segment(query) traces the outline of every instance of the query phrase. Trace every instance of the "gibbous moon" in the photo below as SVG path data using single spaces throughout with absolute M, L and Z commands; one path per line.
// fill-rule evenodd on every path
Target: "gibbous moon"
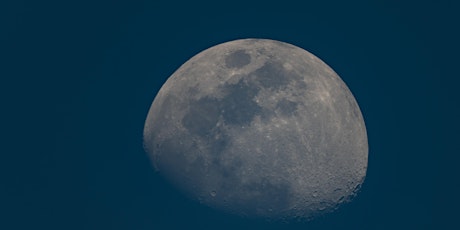
M 269 218 L 309 218 L 335 210 L 342 203 L 351 201 L 365 179 L 368 161 L 368 147 L 366 130 L 362 114 L 350 90 L 335 72 L 316 56 L 298 47 L 283 42 L 264 39 L 243 39 L 220 44 L 201 52 L 182 65 L 164 84 L 151 105 L 144 127 L 144 146 L 156 169 L 173 184 L 190 197 L 213 208 L 243 216 Z

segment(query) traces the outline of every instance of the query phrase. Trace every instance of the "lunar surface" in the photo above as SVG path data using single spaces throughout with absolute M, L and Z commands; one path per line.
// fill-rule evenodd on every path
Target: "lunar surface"
M 357 103 L 347 86 L 331 68 L 314 55 L 298 47 L 283 42 L 264 39 L 242 39 L 221 44 L 210 48 L 194 56 L 184 64 L 166 81 L 151 105 L 144 127 L 144 146 L 156 169 L 173 184 L 190 197 L 219 210 L 250 217 L 277 218 L 309 218 L 332 211 L 355 196 L 366 175 L 368 156 L 367 135 L 363 118 Z

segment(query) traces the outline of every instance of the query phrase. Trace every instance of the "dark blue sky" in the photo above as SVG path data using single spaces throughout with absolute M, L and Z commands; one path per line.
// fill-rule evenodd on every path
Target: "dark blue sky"
M 458 68 L 460 5 L 454 0 L 428 1 L 304 1 L 300 4 L 287 1 L 210 1 L 205 3 L 164 1 L 37 1 L 3 1 L 0 6 L 0 46 L 2 90 L 2 124 L 5 135 L 0 178 L 0 229 L 277 229 L 452 229 L 458 226 L 459 151 L 457 147 L 459 126 Z M 247 220 L 225 215 L 193 203 L 174 190 L 155 173 L 142 147 L 142 129 L 149 106 L 160 87 L 179 66 L 195 54 L 211 46 L 230 40 L 249 37 L 274 39 L 294 44 L 315 54 L 334 69 L 348 85 L 358 101 L 366 122 L 369 141 L 369 165 L 367 178 L 358 197 L 334 213 L 311 222 L 286 224 Z

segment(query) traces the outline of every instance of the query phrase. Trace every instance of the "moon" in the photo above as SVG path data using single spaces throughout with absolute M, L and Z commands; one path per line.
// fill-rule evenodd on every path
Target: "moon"
M 266 39 L 241 39 L 220 44 L 200 52 L 182 65 L 166 82 L 155 97 L 147 116 L 144 128 L 144 148 L 149 155 L 156 170 L 187 196 L 215 209 L 247 217 L 278 218 L 311 218 L 335 210 L 342 204 L 352 200 L 365 179 L 368 161 L 368 144 L 364 120 L 356 100 L 344 82 L 329 66 L 308 51 L 284 42 Z

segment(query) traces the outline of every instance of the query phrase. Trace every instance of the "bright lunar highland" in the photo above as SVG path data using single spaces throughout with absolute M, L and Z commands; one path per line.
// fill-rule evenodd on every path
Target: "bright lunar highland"
M 366 175 L 368 160 L 368 145 L 365 124 L 356 100 L 346 85 L 332 69 L 317 57 L 303 49 L 283 42 L 264 39 L 243 39 L 220 44 L 203 51 L 184 63 L 166 82 L 156 96 L 149 110 L 144 129 L 144 146 L 156 169 L 173 184 L 190 197 L 216 209 L 244 216 L 270 218 L 310 218 L 336 209 L 340 204 L 350 201 L 359 189 Z

